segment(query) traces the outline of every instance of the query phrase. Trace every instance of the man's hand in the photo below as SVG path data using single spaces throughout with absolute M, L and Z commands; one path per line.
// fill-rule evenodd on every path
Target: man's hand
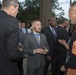
M 66 70 L 66 69 L 62 64 L 61 71 L 65 72 Z
M 47 49 L 39 48 L 37 49 L 36 50 L 35 48 L 34 53 L 41 54 L 45 54 L 49 51 Z
M 20 51 L 23 51 L 23 48 L 19 48 Z
M 42 48 L 44 51 L 43 55 L 44 54 L 47 54 L 48 52 L 48 51 L 45 46 Z
M 69 50 L 69 46 L 68 45 L 64 39 L 63 40 L 59 39 L 58 42 L 62 45 L 68 50 Z

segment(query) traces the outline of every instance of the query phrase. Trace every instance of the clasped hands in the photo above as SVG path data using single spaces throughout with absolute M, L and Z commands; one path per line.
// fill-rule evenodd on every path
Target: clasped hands
M 43 48 L 39 48 L 34 50 L 34 53 L 39 54 L 47 54 L 48 50 L 44 47 Z

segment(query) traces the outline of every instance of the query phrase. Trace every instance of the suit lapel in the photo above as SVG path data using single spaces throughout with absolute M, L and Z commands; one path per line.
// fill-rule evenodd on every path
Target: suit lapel
M 52 35 L 54 41 L 55 41 L 54 38 L 54 36 L 51 29 L 50 29 L 48 25 L 48 30 L 50 33 L 50 35 Z
M 39 45 L 35 37 L 33 32 L 31 33 L 31 37 L 33 41 L 33 42 L 39 46 Z
M 50 28 L 49 27 L 48 25 L 48 30 L 50 33 L 50 34 L 54 35 L 53 34 Z
M 42 47 L 44 42 L 42 41 L 44 41 L 43 38 L 42 34 L 40 32 L 40 46 Z

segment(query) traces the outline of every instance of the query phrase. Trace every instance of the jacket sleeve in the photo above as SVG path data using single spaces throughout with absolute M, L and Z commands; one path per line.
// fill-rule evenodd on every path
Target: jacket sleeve
M 15 60 L 19 60 L 23 55 L 24 54 L 20 51 L 19 51 L 18 47 L 19 41 L 19 32 L 18 21 L 15 19 L 13 19 L 9 24 L 7 32 L 7 51 L 8 57 L 11 61 Z
M 32 48 L 30 48 L 30 44 L 28 35 L 26 35 L 24 40 L 23 49 L 24 47 L 23 51 L 24 49 L 24 54 L 27 54 L 32 56 L 36 54 L 34 54 L 34 49 Z

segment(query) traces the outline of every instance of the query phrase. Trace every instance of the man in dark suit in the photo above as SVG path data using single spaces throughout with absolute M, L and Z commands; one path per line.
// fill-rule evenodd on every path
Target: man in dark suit
M 56 75 L 63 75 L 65 73 L 60 70 L 60 69 L 62 65 L 64 65 L 66 59 L 67 53 L 67 49 L 62 45 L 58 42 L 57 45 L 57 50 L 59 51 L 58 60 L 58 70 Z M 56 28 L 58 39 L 59 40 L 65 40 L 67 44 L 69 40 L 69 36 L 66 30 L 65 29 L 66 24 L 66 20 L 62 18 L 62 19 L 59 20 L 59 24 L 60 23 L 58 27 Z
M 66 24 L 65 29 L 66 29 L 69 36 L 70 37 L 71 37 L 72 31 L 71 29 L 72 27 L 69 21 L 70 20 L 65 20 L 65 26 Z
M 0 10 L 0 75 L 17 75 L 17 61 L 22 57 L 23 53 L 18 49 L 19 39 L 19 33 L 18 22 L 16 18 L 15 18 L 18 12 L 18 6 L 19 8 L 18 0 L 3 0 L 2 3 L 2 10 Z
M 27 75 L 43 75 L 45 62 L 45 55 L 48 51 L 48 46 L 45 35 L 40 33 L 41 29 L 41 22 L 38 20 L 33 20 L 31 24 L 32 24 L 32 31 L 34 32 L 29 33 L 31 34 L 26 35 L 24 42 L 25 40 L 24 51 L 24 52 L 28 54 L 27 65 Z
M 55 74 L 57 69 L 56 68 L 56 63 L 57 65 L 56 61 L 57 57 L 56 59 L 56 46 L 57 38 L 57 34 L 56 37 L 53 33 L 54 31 L 51 30 L 56 27 L 56 21 L 55 17 L 51 17 L 48 21 L 48 23 L 49 25 L 43 29 L 42 30 L 41 32 L 46 35 L 47 40 L 49 47 L 49 52 L 47 56 L 46 57 L 46 63 L 45 68 L 44 75 L 47 75 L 47 71 L 50 63 L 52 64 L 51 67 L 52 75 L 57 75 Z M 57 32 L 55 32 L 55 33 L 56 33 Z M 51 62 L 51 60 L 52 60 L 52 61 Z
M 22 22 L 20 20 L 19 22 L 19 41 L 20 39 L 19 44 L 19 49 L 22 49 L 23 51 L 23 44 L 25 35 L 21 30 L 20 31 Z M 18 60 L 18 66 L 17 64 L 18 68 L 19 75 L 23 75 L 23 59 L 24 55 L 20 60 L 19 62 Z

